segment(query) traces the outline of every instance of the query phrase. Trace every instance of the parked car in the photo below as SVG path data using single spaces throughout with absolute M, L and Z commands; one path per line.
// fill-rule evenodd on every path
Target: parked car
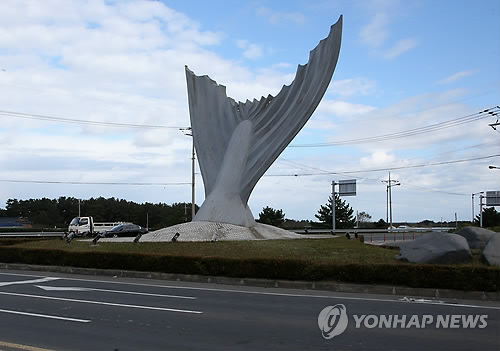
M 103 236 L 108 237 L 128 237 L 146 234 L 148 231 L 147 229 L 138 225 L 134 224 L 122 224 L 114 227 L 110 230 L 106 231 L 105 235 Z

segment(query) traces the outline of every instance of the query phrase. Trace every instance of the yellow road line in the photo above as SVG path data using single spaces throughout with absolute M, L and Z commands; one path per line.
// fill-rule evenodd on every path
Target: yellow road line
M 4 342 L 0 341 L 0 347 L 6 347 L 11 348 L 17 351 L 17 350 L 28 351 L 56 351 L 54 350 L 53 350 L 42 348 L 26 345 L 12 343 Z

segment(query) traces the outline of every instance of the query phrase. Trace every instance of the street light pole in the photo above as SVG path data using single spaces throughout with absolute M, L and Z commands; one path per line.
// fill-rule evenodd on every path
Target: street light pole
M 192 203 L 191 207 L 192 217 L 192 221 L 194 220 L 195 214 L 195 153 L 194 138 L 193 136 L 192 151 L 192 197 Z
M 192 197 L 191 208 L 192 216 L 192 220 L 194 220 L 196 210 L 195 207 L 195 148 L 193 132 L 191 127 L 187 127 L 189 128 L 183 128 L 179 129 L 187 136 L 191 136 L 193 138 L 192 141 L 192 158 L 191 156 L 192 162 L 191 183 Z
M 335 181 L 332 181 L 332 234 L 333 234 L 336 228 L 335 223 L 335 185 L 336 185 Z
M 474 215 L 474 196 L 480 194 L 484 194 L 484 191 L 480 191 L 482 192 L 472 193 L 472 219 L 471 223 L 475 222 L 474 221 L 475 216 Z
M 482 208 L 482 204 L 483 206 L 482 201 L 483 195 L 481 195 L 479 196 L 479 200 L 480 216 L 480 227 L 482 228 L 483 221 Z

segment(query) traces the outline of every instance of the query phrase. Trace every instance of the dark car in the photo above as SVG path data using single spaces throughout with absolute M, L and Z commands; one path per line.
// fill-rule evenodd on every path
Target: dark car
M 147 229 L 135 224 L 124 224 L 113 227 L 110 231 L 106 231 L 106 232 L 104 236 L 107 237 L 128 237 L 146 234 L 148 231 Z

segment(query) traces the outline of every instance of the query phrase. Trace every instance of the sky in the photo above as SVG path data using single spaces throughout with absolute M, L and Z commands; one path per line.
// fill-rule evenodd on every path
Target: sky
M 255 218 L 265 206 L 283 210 L 287 218 L 311 220 L 330 195 L 332 181 L 357 179 L 357 196 L 344 197 L 354 210 L 370 214 L 373 220 L 387 219 L 386 182 L 388 174 L 401 185 L 392 187 L 393 222 L 442 221 L 471 220 L 472 193 L 500 190 L 500 170 L 487 167 L 500 165 L 500 130 L 489 126 L 497 121 L 500 101 L 500 6 L 497 0 L 456 1 L 452 0 L 370 0 L 208 1 L 1 0 L 0 9 L 0 208 L 11 198 L 112 197 L 143 203 L 191 202 L 191 138 L 179 130 L 190 126 L 184 66 L 227 87 L 227 95 L 239 101 L 277 94 L 283 85 L 292 83 L 298 65 L 307 63 L 309 52 L 328 34 L 330 27 L 343 14 L 342 42 L 338 62 L 330 86 L 310 120 L 257 184 L 248 202 Z M 196 202 L 200 206 L 204 198 L 203 180 L 196 166 Z M 474 214 L 479 212 L 476 194 Z

